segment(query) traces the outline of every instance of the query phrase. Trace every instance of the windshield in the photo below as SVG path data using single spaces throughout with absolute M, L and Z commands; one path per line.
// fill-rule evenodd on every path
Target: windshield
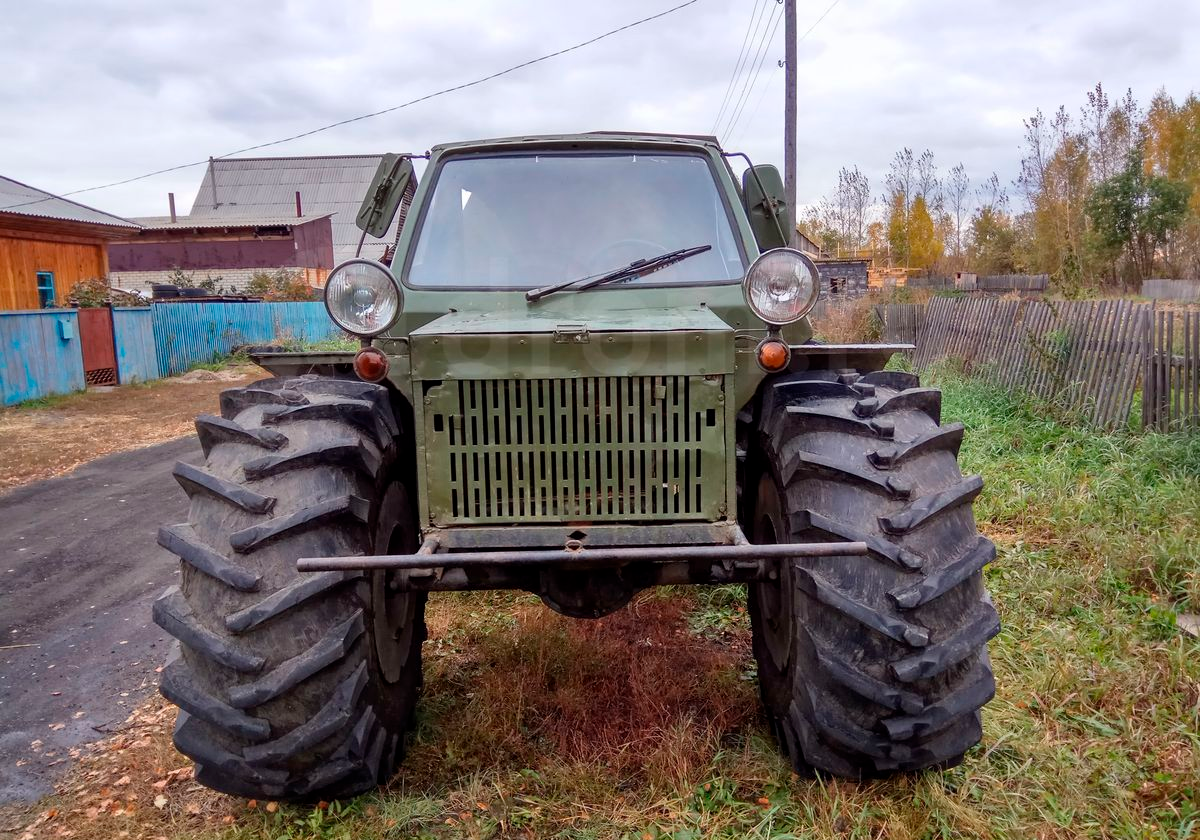
M 648 275 L 614 284 L 660 285 L 740 281 L 746 267 L 730 216 L 706 159 L 700 155 L 661 153 L 543 153 L 449 159 L 442 165 L 420 226 L 407 274 L 408 284 L 417 286 L 525 289 L 605 272 L 671 251 L 706 244 L 712 249 Z

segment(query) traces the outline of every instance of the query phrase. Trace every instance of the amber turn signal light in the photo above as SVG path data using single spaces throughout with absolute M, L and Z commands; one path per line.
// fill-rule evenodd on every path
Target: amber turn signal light
M 756 351 L 757 360 L 760 367 L 769 372 L 776 372 L 786 368 L 790 360 L 790 349 L 786 343 L 776 338 L 768 338 L 760 342 Z
M 389 367 L 388 358 L 384 353 L 373 347 L 367 347 L 360 350 L 354 358 L 353 367 L 359 378 L 368 382 L 379 382 L 386 377 Z

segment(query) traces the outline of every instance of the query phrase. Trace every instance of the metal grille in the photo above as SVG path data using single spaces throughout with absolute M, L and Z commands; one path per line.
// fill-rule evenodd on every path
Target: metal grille
M 453 381 L 434 385 L 427 392 L 425 422 L 430 513 L 438 524 L 493 522 L 717 519 L 724 510 L 724 432 L 723 381 L 720 377 L 665 377 Z
M 85 371 L 85 383 L 92 386 L 117 385 L 117 373 L 115 368 L 108 367 Z

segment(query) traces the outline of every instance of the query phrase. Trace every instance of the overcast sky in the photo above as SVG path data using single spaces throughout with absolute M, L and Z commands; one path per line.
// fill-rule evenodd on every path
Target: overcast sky
M 674 5 L 681 0 L 612 0 L 603 4 L 542 0 L 403 2 L 119 0 L 0 0 L 0 174 L 59 193 L 232 151 L 396 104 L 568 46 Z M 879 195 L 888 162 L 899 147 L 931 148 L 944 170 L 961 160 L 977 182 L 996 170 L 1007 183 L 1016 175 L 1023 116 L 1065 104 L 1076 115 L 1088 89 L 1100 80 L 1114 99 L 1129 86 L 1143 104 L 1162 86 L 1179 99 L 1200 84 L 1200 1 L 1184 0 L 842 0 L 800 45 L 800 203 L 814 202 L 832 189 L 840 166 L 857 163 Z M 683 10 L 563 56 L 461 92 L 260 152 L 267 155 L 333 154 L 423 150 L 438 142 L 515 134 L 620 129 L 706 133 L 711 132 L 757 0 L 700 0 Z M 721 141 L 761 162 L 782 163 L 783 25 L 779 26 L 738 124 Z M 165 214 L 168 190 L 187 211 L 204 170 L 196 167 L 75 198 L 123 216 Z M 822 15 L 832 0 L 798 0 L 801 34 Z

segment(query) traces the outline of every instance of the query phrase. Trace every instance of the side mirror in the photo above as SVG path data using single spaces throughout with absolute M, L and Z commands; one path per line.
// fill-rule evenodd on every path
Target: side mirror
M 748 167 L 742 174 L 742 192 L 744 205 L 756 240 L 762 251 L 788 246 L 789 209 L 784 199 L 785 194 L 782 179 L 777 168 L 769 164 Z
M 356 226 L 377 239 L 385 235 L 393 220 L 410 182 L 415 182 L 414 169 L 410 157 L 394 154 L 385 154 L 382 159 L 361 206 L 356 218 Z

